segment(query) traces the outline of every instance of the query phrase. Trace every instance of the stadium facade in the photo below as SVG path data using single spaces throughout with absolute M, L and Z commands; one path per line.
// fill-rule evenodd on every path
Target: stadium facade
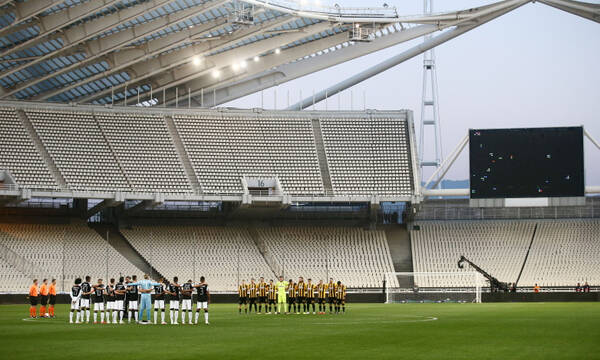
M 519 208 L 472 208 L 466 199 L 430 201 L 427 196 L 469 195 L 466 189 L 445 192 L 421 187 L 412 111 L 298 111 L 531 1 L 508 0 L 464 11 L 424 16 L 399 16 L 395 9 L 302 9 L 285 5 L 283 1 L 143 1 L 69 2 L 47 0 L 36 2 L 0 2 L 3 46 L 0 79 L 0 214 L 0 292 L 22 293 L 33 277 L 57 278 L 63 292 L 76 276 L 108 277 L 145 271 L 155 277 L 208 278 L 215 292 L 231 293 L 243 278 L 279 276 L 341 279 L 352 291 L 370 294 L 369 300 L 380 300 L 385 287 L 424 293 L 426 289 L 466 289 L 474 284 L 432 276 L 402 280 L 385 274 L 410 272 L 433 273 L 472 271 L 455 267 L 460 256 L 467 256 L 503 282 L 518 282 L 524 292 L 536 284 L 558 292 L 582 282 L 598 285 L 600 216 L 597 198 L 589 197 L 573 207 Z M 229 101 L 384 48 L 441 31 L 429 40 L 283 110 L 211 108 Z M 538 1 L 598 22 L 598 5 L 565 0 Z M 589 194 L 599 190 L 588 186 Z

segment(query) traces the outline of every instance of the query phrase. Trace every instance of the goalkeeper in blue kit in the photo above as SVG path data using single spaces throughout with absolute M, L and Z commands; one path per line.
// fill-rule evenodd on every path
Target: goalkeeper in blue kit
M 143 315 L 145 309 L 147 313 L 147 322 L 151 322 L 151 293 L 153 290 L 153 286 L 161 285 L 149 279 L 149 274 L 144 274 L 144 280 L 138 281 L 140 282 L 129 283 L 128 286 L 138 286 L 141 294 L 141 298 L 138 317 L 140 323 L 143 322 Z

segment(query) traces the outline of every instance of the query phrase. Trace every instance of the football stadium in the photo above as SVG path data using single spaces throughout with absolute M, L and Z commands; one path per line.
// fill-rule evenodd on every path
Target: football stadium
M 264 0 L 0 0 L 0 320 L 2 359 L 60 359 L 76 357 L 143 359 L 402 359 L 600 359 L 600 134 L 599 119 L 600 3 L 569 0 L 461 0 L 435 3 L 431 0 L 388 1 Z

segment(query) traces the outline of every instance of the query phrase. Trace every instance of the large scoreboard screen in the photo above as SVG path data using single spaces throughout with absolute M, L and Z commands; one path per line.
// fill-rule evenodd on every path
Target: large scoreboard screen
M 497 198 L 565 197 L 584 197 L 585 186 L 584 182 L 583 127 L 560 127 L 555 128 L 490 129 L 484 130 L 469 130 L 470 162 L 470 197 L 474 199 Z

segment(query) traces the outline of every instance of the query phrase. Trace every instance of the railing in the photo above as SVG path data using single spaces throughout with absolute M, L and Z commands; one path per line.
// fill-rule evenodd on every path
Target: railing
M 136 196 L 144 196 L 157 193 L 173 195 L 222 196 L 243 196 L 243 191 L 220 192 L 218 191 L 195 191 L 167 192 L 151 189 L 145 191 L 130 189 L 91 189 L 86 187 L 74 186 L 65 187 L 42 185 L 36 185 L 0 184 L 0 191 L 18 191 L 22 189 L 26 189 L 31 191 L 50 192 L 73 192 L 77 191 L 81 192 L 100 193 L 113 193 L 120 192 Z M 334 191 L 327 190 L 315 193 L 299 193 L 293 192 L 289 193 L 271 190 L 249 190 L 250 195 L 260 197 L 279 197 L 284 195 L 288 195 L 294 197 L 319 198 L 327 197 L 346 198 L 350 201 L 358 197 L 389 196 L 408 197 L 412 196 L 406 194 L 382 195 L 375 192 L 354 193 L 350 194 Z
M 505 208 L 473 208 L 450 203 L 448 205 L 434 206 L 424 205 L 414 219 L 419 220 L 490 220 L 513 219 L 550 219 L 573 218 L 600 218 L 600 198 L 597 200 L 590 198 L 584 206 L 563 206 L 541 207 Z

